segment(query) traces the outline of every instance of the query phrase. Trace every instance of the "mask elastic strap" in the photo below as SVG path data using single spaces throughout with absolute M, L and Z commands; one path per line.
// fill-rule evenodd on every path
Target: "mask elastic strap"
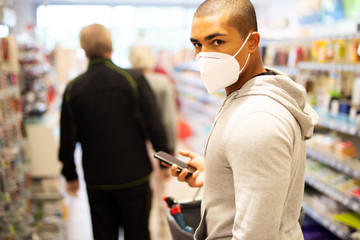
M 239 72 L 239 76 L 240 74 L 246 66 L 248 61 L 251 54 L 252 53 L 249 53 L 246 61 L 243 67 Z
M 248 40 L 250 36 L 252 33 L 249 33 L 249 34 L 245 40 L 243 44 L 240 48 L 233 56 L 233 57 L 237 56 L 237 55 L 242 49 Z

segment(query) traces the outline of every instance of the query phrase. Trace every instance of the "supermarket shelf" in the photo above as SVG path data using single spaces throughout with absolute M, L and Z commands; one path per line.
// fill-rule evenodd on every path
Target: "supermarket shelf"
M 32 200 L 37 201 L 56 201 L 61 200 L 63 199 L 63 195 L 60 193 L 55 192 L 51 193 L 46 193 L 47 192 L 43 193 L 32 193 Z
M 185 62 L 176 66 L 175 65 L 175 70 L 180 71 L 193 71 L 198 72 L 199 70 L 199 68 L 195 61 L 188 61 L 190 62 Z
M 17 63 L 7 62 L 9 61 L 0 60 L 0 70 L 1 72 L 5 72 L 9 73 L 9 72 L 18 74 L 19 72 L 19 67 Z
M 272 68 L 276 69 L 289 75 L 293 75 L 294 76 L 298 75 L 301 70 L 318 71 L 332 71 L 349 72 L 360 73 L 360 64 L 347 64 L 331 63 L 309 62 L 304 61 L 298 63 L 297 66 L 292 67 L 286 66 L 269 66 Z
M 325 146 L 327 142 L 319 142 L 310 140 L 307 144 L 307 157 L 317 161 L 314 165 L 309 167 L 305 177 L 306 185 L 310 188 L 305 193 L 303 206 L 307 214 L 341 239 L 360 239 L 355 237 L 357 232 L 353 233 L 351 228 L 333 219 L 331 215 L 331 206 L 326 203 L 334 202 L 334 206 L 338 204 L 344 206 L 354 212 L 360 213 L 360 200 L 350 194 L 352 188 L 340 184 L 342 179 L 346 183 L 352 183 L 354 179 L 360 179 L 360 163 L 359 159 L 342 156 L 341 154 L 336 154 Z M 335 60 L 326 62 L 312 61 L 303 61 L 299 62 L 294 66 L 272 66 L 285 73 L 304 83 L 310 78 L 320 72 L 325 73 L 355 73 L 350 75 L 356 75 L 360 74 L 360 62 L 353 63 L 337 62 Z M 327 36 L 323 39 L 318 37 L 313 38 L 281 40 L 277 41 L 266 40 L 261 42 L 269 49 L 263 49 L 265 53 L 269 53 L 266 60 L 270 63 L 289 63 L 275 54 L 280 52 L 291 60 L 292 47 L 305 47 L 303 51 L 307 51 L 313 48 L 312 44 L 318 41 L 343 39 L 345 40 L 358 39 L 359 33 L 348 36 Z M 354 119 L 350 119 L 347 114 L 335 114 L 315 108 L 315 110 L 319 115 L 319 121 L 315 129 L 325 128 L 333 132 L 342 133 L 341 138 L 350 138 L 352 142 L 355 137 L 354 145 L 357 145 L 360 135 L 360 123 Z M 313 187 L 318 192 L 312 200 L 310 194 Z M 328 198 L 329 201 L 322 201 L 317 198 Z M 318 176 L 315 173 L 322 174 Z M 314 206 L 310 205 L 314 202 Z
M 19 74 L 19 66 L 16 52 L 8 50 L 17 48 L 15 36 L 11 36 L 1 39 L 9 44 L 9 48 L 3 49 L 4 53 L 9 55 L 12 62 L 8 62 L 0 61 L 0 76 L 1 80 L 0 95 L 1 106 L 0 113 L 1 117 L 0 122 L 0 239 L 19 239 L 23 240 L 30 239 L 33 232 L 33 218 L 31 210 L 30 187 L 27 181 L 27 160 L 23 153 L 25 151 L 24 144 L 25 140 L 22 135 L 21 126 L 23 118 L 22 111 L 20 105 L 22 101 L 21 95 L 20 84 L 18 80 Z
M 315 110 L 319 115 L 319 120 L 318 125 L 327 128 L 335 130 L 344 133 L 355 136 L 360 136 L 360 127 L 358 123 L 354 120 L 351 120 L 348 115 L 343 114 L 339 114 L 335 115 L 330 112 L 326 112 L 318 108 L 314 108 Z
M 338 159 L 335 155 L 328 151 L 321 150 L 311 147 L 307 146 L 307 151 L 306 153 L 308 157 L 317 161 L 325 164 L 352 177 L 356 179 L 360 179 L 360 167 L 359 160 L 351 158 L 349 158 L 346 160 L 342 160 Z
M 297 66 L 299 70 L 304 70 L 323 71 L 336 71 L 351 72 L 360 73 L 360 64 L 349 64 L 329 63 L 309 62 L 299 62 Z
M 206 93 L 206 89 L 204 83 L 200 80 L 202 79 L 196 78 L 189 78 L 192 80 L 182 80 L 178 82 L 177 83 L 177 87 L 178 89 L 182 89 L 184 88 L 186 89 L 193 88 L 196 93 L 199 94 L 199 91 L 204 91 L 202 92 Z
M 328 32 L 330 33 L 325 34 L 313 36 L 302 37 L 298 38 L 280 39 L 279 40 L 269 39 L 262 39 L 261 41 L 261 45 L 265 46 L 274 45 L 278 45 L 282 46 L 287 45 L 305 44 L 309 44 L 314 41 L 317 41 L 323 39 L 329 40 L 348 39 L 355 39 L 360 38 L 360 34 L 358 32 L 352 33 L 346 35 L 339 35 L 333 32 Z
M 345 195 L 341 192 L 331 186 L 326 184 L 321 181 L 317 180 L 317 179 L 307 175 L 305 178 L 306 183 L 308 184 L 319 191 L 327 195 L 337 201 L 341 203 L 350 209 L 360 214 L 360 202 L 352 199 Z
M 22 113 L 15 113 L 17 114 L 12 114 L 12 116 L 7 116 L 6 119 L 1 121 L 0 123 L 0 127 L 2 126 L 15 125 L 19 123 L 19 121 L 23 120 L 22 119 L 22 115 L 23 117 Z
M 32 239 L 33 230 L 29 230 L 29 232 L 17 234 L 18 235 L 14 236 L 15 235 L 11 233 L 9 234 L 0 234 L 0 239 L 15 239 L 14 237 L 16 237 L 16 239 L 30 240 Z M 15 228 L 12 225 L 11 229 Z M 13 231 L 12 229 L 11 231 Z
M 9 87 L 5 89 L 1 89 L 0 92 L 0 99 L 6 98 L 14 96 L 18 96 L 20 95 L 20 91 L 18 87 L 19 86 L 11 86 L 13 87 Z
M 282 72 L 286 74 L 291 76 L 295 76 L 298 75 L 299 71 L 300 70 L 296 67 L 280 66 L 268 66 L 270 67 L 277 70 Z
M 324 227 L 326 228 L 337 236 L 342 239 L 352 239 L 350 238 L 350 234 L 349 232 L 344 230 L 344 229 L 339 228 L 337 222 L 334 220 L 327 219 L 313 209 L 310 205 L 305 202 L 303 202 L 303 207 L 307 215 L 308 215 L 315 220 Z

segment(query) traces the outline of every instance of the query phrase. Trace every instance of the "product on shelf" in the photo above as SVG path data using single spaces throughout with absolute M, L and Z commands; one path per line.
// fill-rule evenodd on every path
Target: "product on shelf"
M 31 178 L 32 186 L 32 191 L 33 209 L 35 230 L 37 235 L 42 239 L 62 239 L 64 231 L 64 223 L 66 207 L 63 200 L 63 196 L 61 192 L 62 185 L 60 177 L 50 177 L 46 178 Z
M 359 33 L 347 36 L 338 36 L 313 39 L 304 39 L 276 41 L 266 41 L 260 49 L 266 66 L 273 67 L 292 76 L 294 80 L 303 85 L 306 89 L 309 102 L 319 114 L 319 120 L 313 137 L 307 141 L 306 187 L 304 201 L 304 208 L 307 214 L 341 239 L 359 239 L 360 233 L 356 225 L 346 223 L 346 217 L 357 217 L 360 212 L 360 159 L 358 155 L 360 147 L 360 40 Z M 309 190 L 309 186 L 317 190 L 316 194 Z
M 336 220 L 337 216 L 351 212 L 345 207 L 333 199 L 322 194 L 310 187 L 306 187 L 306 192 L 304 196 L 304 201 L 303 206 L 308 216 L 309 216 L 319 223 L 341 239 L 356 239 L 351 237 L 358 230 L 350 226 Z
M 324 227 L 320 224 L 315 221 L 310 217 L 307 216 L 304 221 L 301 227 L 304 237 L 304 239 L 309 240 L 317 240 L 321 239 L 332 240 L 339 240 L 339 238 Z
M 18 81 L 18 64 L 16 52 L 16 42 L 14 37 L 10 36 L 9 38 L 1 39 L 1 51 L 2 55 L 0 61 L 0 157 L 0 239 L 5 239 L 9 240 L 18 239 L 30 239 L 33 232 L 33 218 L 31 210 L 31 194 L 29 190 L 30 185 L 28 180 L 27 169 L 27 163 L 24 152 L 24 140 L 22 134 L 22 114 L 20 88 Z
M 357 156 L 356 149 L 353 143 L 354 142 L 348 141 L 344 141 L 342 142 L 336 143 L 334 147 L 334 152 L 336 156 L 340 159 L 342 159 L 344 155 L 345 155 L 349 157 L 355 158 Z
M 18 36 L 19 46 L 20 79 L 21 85 L 21 91 L 23 98 L 23 110 L 25 117 L 32 116 L 41 116 L 49 109 L 50 102 L 53 98 L 53 89 L 49 73 L 51 68 L 50 60 L 48 56 L 40 45 L 35 39 L 34 37 L 25 35 Z
M 333 215 L 333 218 L 338 221 L 342 223 L 355 229 L 360 229 L 360 215 L 356 213 L 350 212 L 343 212 L 345 213 L 337 214 Z
M 350 158 L 356 158 L 357 156 L 357 151 L 355 146 L 353 142 L 349 140 L 344 140 L 340 137 L 334 134 L 327 134 L 315 133 L 312 139 L 309 140 L 308 145 L 310 147 L 316 148 L 328 151 L 328 152 L 333 154 L 337 159 L 341 161 L 341 160 L 345 161 L 349 159 Z
M 360 63 L 360 40 L 359 36 L 356 35 L 345 38 L 328 38 L 312 40 L 310 39 L 287 41 L 281 41 L 269 43 L 262 47 L 262 52 L 264 56 L 265 64 L 275 66 L 282 66 L 297 67 L 299 62 L 335 63 L 339 64 L 342 63 L 351 64 Z

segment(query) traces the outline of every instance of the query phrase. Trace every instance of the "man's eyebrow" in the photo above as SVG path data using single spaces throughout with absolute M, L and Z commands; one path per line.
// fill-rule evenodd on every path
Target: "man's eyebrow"
M 211 34 L 205 37 L 205 40 L 209 41 L 210 40 L 216 37 L 221 36 L 227 36 L 227 34 L 221 33 L 214 33 L 212 34 Z M 200 42 L 198 40 L 194 38 L 190 38 L 190 41 L 194 43 Z
M 190 41 L 193 43 L 198 43 L 199 41 L 198 40 L 194 38 L 190 38 Z
M 211 34 L 204 38 L 207 40 L 210 40 L 216 37 L 221 36 L 227 36 L 227 34 L 221 33 L 215 33 Z

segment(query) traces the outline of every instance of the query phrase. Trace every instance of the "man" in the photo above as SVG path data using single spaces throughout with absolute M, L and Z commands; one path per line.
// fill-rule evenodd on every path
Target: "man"
M 148 221 L 151 203 L 151 193 L 149 185 L 149 176 L 152 170 L 151 163 L 148 156 L 145 141 L 149 137 L 155 150 L 174 151 L 168 147 L 165 132 L 153 94 L 141 72 L 129 71 L 119 68 L 111 61 L 112 43 L 110 31 L 101 24 L 92 24 L 81 29 L 80 42 L 89 60 L 88 70 L 76 78 L 67 85 L 64 95 L 61 112 L 61 133 L 59 157 L 63 164 L 62 173 L 67 181 L 67 191 L 69 195 L 76 195 L 79 184 L 74 162 L 74 150 L 76 142 L 80 142 L 82 150 L 82 160 L 91 214 L 94 240 L 117 240 L 120 226 L 124 228 L 125 240 L 149 239 Z
M 192 187 L 204 186 L 201 213 L 202 218 L 195 235 L 195 239 L 272 240 L 301 240 L 303 236 L 298 220 L 302 203 L 304 189 L 305 155 L 305 140 L 312 136 L 314 124 L 317 120 L 317 115 L 306 102 L 306 93 L 303 87 L 294 82 L 281 72 L 264 67 L 258 47 L 260 38 L 257 28 L 255 9 L 249 0 L 207 0 L 201 4 L 194 15 L 191 34 L 191 41 L 195 48 L 196 59 L 199 64 L 201 76 L 208 91 L 212 92 L 225 88 L 227 95 L 220 109 L 210 132 L 204 152 L 204 159 L 197 153 L 183 151 L 179 153 L 190 158 L 189 164 L 199 169 L 190 177 L 186 177 L 188 170 L 184 170 L 178 175 L 176 171 L 176 165 L 171 166 L 172 176 L 177 176 L 179 181 L 186 181 Z

